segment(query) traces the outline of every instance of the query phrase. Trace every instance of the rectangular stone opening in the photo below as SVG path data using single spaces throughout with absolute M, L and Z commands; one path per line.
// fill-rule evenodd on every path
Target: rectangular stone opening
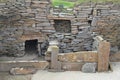
M 54 25 L 56 32 L 65 33 L 71 33 L 71 21 L 69 20 L 54 20 Z
M 26 40 L 25 43 L 25 52 L 28 54 L 37 54 L 38 52 L 38 40 L 36 39 L 34 40 Z

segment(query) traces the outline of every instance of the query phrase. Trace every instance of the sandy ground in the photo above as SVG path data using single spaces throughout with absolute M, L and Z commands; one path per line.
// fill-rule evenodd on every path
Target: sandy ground
M 39 71 L 35 74 L 33 75 L 32 80 L 120 80 L 120 62 L 115 62 L 117 63 L 112 63 L 113 71 L 113 72 L 108 71 L 110 72 L 96 73 L 84 73 L 77 71 L 79 72 L 74 71 L 70 72 L 72 71 L 62 72 L 60 72 L 54 73 L 46 71 Z
M 79 71 L 73 71 L 59 72 L 55 73 L 46 71 L 42 71 L 40 70 L 36 73 L 33 75 L 17 75 L 13 76 L 15 75 L 9 75 L 11 74 L 7 73 L 0 72 L 0 80 L 120 80 L 120 62 L 114 62 L 116 63 L 112 63 L 113 71 L 114 72 L 108 71 L 110 72 L 96 73 L 83 73 Z

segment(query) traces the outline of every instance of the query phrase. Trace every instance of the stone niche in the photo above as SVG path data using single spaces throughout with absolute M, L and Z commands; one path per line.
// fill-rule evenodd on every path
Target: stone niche
M 23 36 L 19 39 L 24 42 L 24 47 L 23 45 L 25 53 L 28 54 L 35 54 L 40 55 L 41 53 L 44 49 L 41 49 L 44 47 L 41 47 L 42 43 L 44 42 L 45 44 L 45 39 L 46 41 L 45 36 L 46 35 L 42 35 L 44 34 L 37 32 L 39 33 L 35 32 L 31 32 L 29 33 L 22 35 Z
M 25 43 L 25 52 L 30 54 L 35 53 L 39 52 L 38 51 L 38 40 L 36 39 L 32 40 L 26 40 Z
M 54 27 L 56 31 L 56 32 L 65 33 L 71 33 L 71 21 L 69 20 L 54 20 Z

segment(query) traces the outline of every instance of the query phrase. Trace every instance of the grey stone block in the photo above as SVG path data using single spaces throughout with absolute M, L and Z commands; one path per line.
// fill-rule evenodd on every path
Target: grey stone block
M 82 68 L 82 72 L 89 73 L 95 73 L 96 71 L 97 64 L 95 63 L 87 63 L 83 65 Z
M 111 53 L 117 53 L 119 51 L 118 46 L 113 46 L 115 47 L 111 47 L 110 51 L 111 49 Z

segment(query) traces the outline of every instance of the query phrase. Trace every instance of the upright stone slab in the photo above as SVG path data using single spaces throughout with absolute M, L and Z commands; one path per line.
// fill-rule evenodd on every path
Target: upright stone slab
M 110 43 L 105 41 L 101 41 L 99 44 L 98 49 L 98 72 L 108 71 L 109 61 L 110 45 Z
M 58 57 L 59 49 L 57 46 L 51 46 L 52 51 L 51 52 L 51 69 L 48 71 L 53 72 L 60 72 L 65 70 L 61 70 L 61 66 L 62 66 L 60 61 L 58 61 Z
M 59 48 L 57 46 L 53 46 L 51 47 L 52 51 L 51 54 L 52 52 L 51 57 L 51 69 L 57 69 L 58 68 L 57 63 L 58 65 L 58 56 Z
M 39 57 L 41 54 L 41 46 L 40 48 L 41 44 L 39 42 L 38 47 L 38 51 Z

